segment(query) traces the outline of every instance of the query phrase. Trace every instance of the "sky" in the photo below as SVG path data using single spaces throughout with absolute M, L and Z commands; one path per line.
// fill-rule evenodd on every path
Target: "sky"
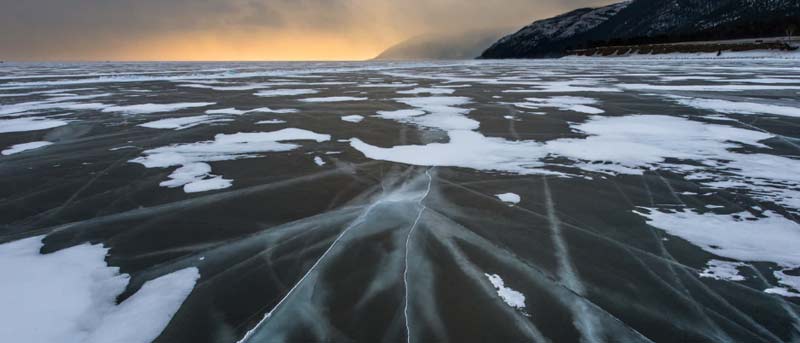
M 217 60 L 359 60 L 372 58 L 387 48 L 408 38 L 431 33 L 448 34 L 503 27 L 513 31 L 535 20 L 550 17 L 574 8 L 604 5 L 615 1 L 602 0 L 45 0 L 0 0 L 0 59 L 19 61 L 130 60 L 136 61 L 155 60 L 208 61 Z

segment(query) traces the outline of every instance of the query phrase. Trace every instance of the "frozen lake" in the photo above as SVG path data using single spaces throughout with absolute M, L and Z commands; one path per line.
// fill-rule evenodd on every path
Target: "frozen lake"
M 321 63 L 188 63 L 0 64 L 0 341 L 7 342 L 555 342 L 790 342 L 800 337 L 800 63 L 796 60 L 684 60 L 576 59 L 569 60 Z

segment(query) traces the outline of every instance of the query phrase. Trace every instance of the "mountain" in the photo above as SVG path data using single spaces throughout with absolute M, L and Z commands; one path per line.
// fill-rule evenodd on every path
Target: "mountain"
M 483 51 L 498 39 L 512 30 L 507 28 L 501 29 L 490 29 L 461 33 L 439 34 L 431 34 L 414 37 L 391 47 L 374 58 L 378 60 L 411 60 L 434 59 L 471 59 L 480 56 Z
M 649 44 L 683 41 L 747 38 L 784 35 L 788 26 L 800 24 L 800 1 L 796 0 L 632 0 L 597 8 L 583 8 L 553 18 L 537 21 L 508 36 L 502 38 L 482 53 L 481 58 L 529 58 L 562 56 L 569 49 L 586 48 L 609 45 Z

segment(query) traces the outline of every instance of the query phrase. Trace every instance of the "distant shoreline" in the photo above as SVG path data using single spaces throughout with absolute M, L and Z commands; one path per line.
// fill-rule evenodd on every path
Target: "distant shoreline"
M 644 56 L 693 55 L 706 58 L 711 57 L 759 57 L 753 52 L 762 52 L 763 57 L 784 57 L 788 56 L 797 57 L 800 45 L 800 38 L 771 37 L 761 38 L 695 42 L 693 41 L 672 43 L 611 46 L 605 46 L 583 49 L 568 50 L 565 57 L 640 57 Z

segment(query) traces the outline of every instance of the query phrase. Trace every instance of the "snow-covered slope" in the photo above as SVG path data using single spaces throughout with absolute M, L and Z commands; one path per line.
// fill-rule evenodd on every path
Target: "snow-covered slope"
M 800 0 L 631 0 L 595 9 L 589 8 L 579 9 L 553 18 L 537 21 L 515 33 L 501 39 L 482 54 L 481 58 L 519 58 L 560 56 L 566 50 L 608 44 L 619 45 L 624 44 L 657 43 L 673 41 L 701 39 L 719 39 L 782 35 L 786 27 L 800 15 Z

